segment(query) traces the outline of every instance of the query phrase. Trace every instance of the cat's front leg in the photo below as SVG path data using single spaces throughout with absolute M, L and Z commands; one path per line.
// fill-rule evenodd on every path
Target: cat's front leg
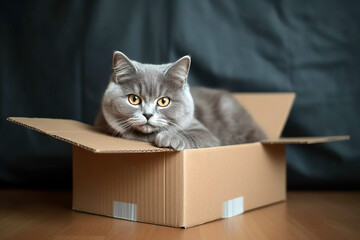
M 163 131 L 157 134 L 155 141 L 155 145 L 159 147 L 169 147 L 180 151 L 186 149 L 208 147 L 212 147 L 221 145 L 219 139 L 214 136 L 207 128 L 198 121 L 194 120 L 190 126 L 186 129 L 182 131 Z

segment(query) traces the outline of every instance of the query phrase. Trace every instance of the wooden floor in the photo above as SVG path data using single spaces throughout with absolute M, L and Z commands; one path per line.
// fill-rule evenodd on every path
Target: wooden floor
M 91 240 L 114 239 L 216 239 L 325 239 L 360 239 L 360 192 L 288 192 L 288 201 L 248 212 L 232 218 L 219 220 L 196 227 L 185 229 L 180 229 L 133 222 L 77 212 L 71 210 L 71 192 L 12 190 L 0 190 L 0 239 L 56 239 L 76 240 L 85 239 Z

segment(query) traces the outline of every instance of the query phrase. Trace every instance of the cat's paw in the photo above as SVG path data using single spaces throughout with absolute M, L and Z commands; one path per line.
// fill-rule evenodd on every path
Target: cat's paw
M 175 133 L 167 132 L 169 131 L 166 131 L 158 133 L 155 139 L 155 145 L 159 147 L 169 147 L 174 149 L 180 151 L 185 149 L 185 144 L 184 140 L 180 136 Z

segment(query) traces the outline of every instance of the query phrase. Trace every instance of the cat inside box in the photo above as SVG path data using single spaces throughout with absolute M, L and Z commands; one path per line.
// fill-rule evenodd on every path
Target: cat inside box
M 246 109 L 233 98 L 228 91 L 198 87 L 189 87 L 187 80 L 191 62 L 190 56 L 185 56 L 173 63 L 157 65 L 140 63 L 130 59 L 123 53 L 116 51 L 113 56 L 113 72 L 102 99 L 101 108 L 95 120 L 95 126 L 101 129 L 106 133 L 128 139 L 151 142 L 159 147 L 168 147 L 178 150 L 255 142 L 266 139 L 265 133 L 253 119 Z

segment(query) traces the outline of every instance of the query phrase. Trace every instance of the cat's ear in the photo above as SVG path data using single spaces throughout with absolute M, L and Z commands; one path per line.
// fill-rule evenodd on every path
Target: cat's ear
M 131 61 L 126 55 L 121 52 L 117 51 L 115 51 L 113 55 L 113 67 L 115 75 L 115 81 L 117 82 L 129 80 L 134 73 L 136 72 L 136 68 L 135 67 Z
M 169 76 L 172 80 L 176 81 L 176 84 L 179 84 L 177 85 L 182 86 L 186 83 L 190 67 L 191 61 L 191 57 L 188 55 L 186 55 L 178 60 L 174 63 L 165 71 L 165 75 Z

